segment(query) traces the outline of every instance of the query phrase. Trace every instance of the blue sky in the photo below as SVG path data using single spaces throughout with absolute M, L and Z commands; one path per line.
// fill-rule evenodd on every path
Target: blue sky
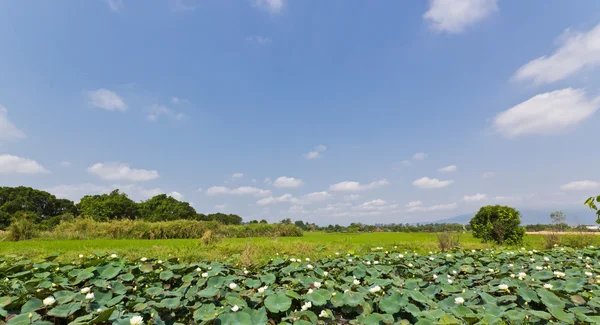
M 584 198 L 600 193 L 600 151 L 597 147 L 600 99 L 600 1 L 552 1 L 452 0 L 377 2 L 264 0 L 231 1 L 171 0 L 157 1 L 97 0 L 93 1 L 0 1 L 0 177 L 4 186 L 30 185 L 76 201 L 84 195 L 101 193 L 119 187 L 137 201 L 162 192 L 192 203 L 198 212 L 234 212 L 248 220 L 264 218 L 273 221 L 287 217 L 325 224 L 428 221 L 476 211 L 483 204 L 501 204 L 546 211 L 561 209 L 591 218 L 582 205 Z

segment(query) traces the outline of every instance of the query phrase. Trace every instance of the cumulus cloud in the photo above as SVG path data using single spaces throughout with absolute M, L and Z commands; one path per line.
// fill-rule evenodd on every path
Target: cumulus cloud
M 251 195 L 259 197 L 264 196 L 271 196 L 271 190 L 265 190 L 258 188 L 245 186 L 234 188 L 225 187 L 221 186 L 215 186 L 210 188 L 206 190 L 207 195 Z
M 449 180 L 441 181 L 437 179 L 433 178 L 426 177 L 422 177 L 422 178 L 416 180 L 412 183 L 415 187 L 423 189 L 438 189 L 446 187 L 450 185 L 454 182 L 453 180 Z
M 323 145 L 319 145 L 315 147 L 313 151 L 309 152 L 303 156 L 307 159 L 316 159 L 322 157 L 322 153 L 326 151 L 327 147 Z
M 426 156 L 426 153 L 420 152 L 418 152 L 414 154 L 412 158 L 414 159 L 412 160 L 424 160 Z
M 450 166 L 443 167 L 438 169 L 438 171 L 442 173 L 446 173 L 455 172 L 457 170 L 457 166 L 453 165 L 448 165 Z
M 333 196 L 331 194 L 325 191 L 321 191 L 319 192 L 313 192 L 305 195 L 301 197 L 300 201 L 305 204 L 310 204 L 312 203 L 324 201 L 329 199 Z
M 497 174 L 494 172 L 485 172 L 482 174 L 482 178 L 490 178 L 495 176 Z
M 155 179 L 159 177 L 157 170 L 134 169 L 130 168 L 129 165 L 122 163 L 97 163 L 88 168 L 88 172 L 97 176 L 105 180 L 110 180 L 115 181 L 115 180 L 138 181 L 147 181 Z
M 419 205 L 407 208 L 407 212 L 426 212 L 445 211 L 452 210 L 457 208 L 457 203 L 452 203 L 450 204 L 445 204 L 429 206 L 425 206 Z
M 272 41 L 270 37 L 266 37 L 257 35 L 252 35 L 254 36 L 249 36 L 245 38 L 246 42 L 247 42 L 260 45 L 265 45 L 271 43 L 271 41 Z
M 162 116 L 168 117 L 168 118 L 176 120 L 181 120 L 186 116 L 182 113 L 178 113 L 167 107 L 162 105 L 154 104 L 149 108 L 149 112 L 147 116 L 147 119 L 151 121 L 155 121 Z
M 181 193 L 174 191 L 167 194 L 167 195 L 179 201 L 181 201 L 182 200 L 184 196 Z
M 347 195 L 343 197 L 343 200 L 346 201 L 353 201 L 358 200 L 361 196 L 357 194 L 350 194 L 352 195 Z
M 496 130 L 503 135 L 510 138 L 531 134 L 538 135 L 547 135 L 559 133 L 569 129 L 573 128 L 594 114 L 598 108 L 600 103 L 600 98 L 588 99 L 583 89 L 578 89 L 567 88 L 537 95 L 524 102 L 517 105 L 501 113 L 496 116 L 493 123 Z
M 482 194 L 478 193 L 473 195 L 463 197 L 463 200 L 467 202 L 477 202 L 487 200 L 487 198 L 488 198 L 486 194 Z
M 431 0 L 429 9 L 422 17 L 429 22 L 431 28 L 436 31 L 452 33 L 458 33 L 462 32 L 468 27 L 483 20 L 498 9 L 496 0 Z
M 271 197 L 264 198 L 257 201 L 257 204 L 263 206 L 263 205 L 267 205 L 279 203 L 289 202 L 293 203 L 297 202 L 297 199 L 292 196 L 291 194 L 287 193 L 277 197 L 269 196 Z
M 89 103 L 90 105 L 110 111 L 125 111 L 127 108 L 127 106 L 121 97 L 116 93 L 112 91 L 102 88 L 96 90 L 87 92 Z
M 284 5 L 284 0 L 255 0 L 255 5 L 259 8 L 266 10 L 274 14 L 280 13 Z
M 582 32 L 573 32 L 567 29 L 560 38 L 561 42 L 561 46 L 549 57 L 545 56 L 540 57 L 529 62 L 520 68 L 516 73 L 514 78 L 520 80 L 532 80 L 537 84 L 543 84 L 550 83 L 564 79 L 586 68 L 594 68 L 600 65 L 600 23 L 590 30 Z
M 273 182 L 273 186 L 280 188 L 296 188 L 301 186 L 305 183 L 300 179 L 292 177 L 291 177 L 282 176 L 278 178 Z
M 348 191 L 346 192 L 359 191 L 368 190 L 378 188 L 389 184 L 389 181 L 386 179 L 383 179 L 364 185 L 354 181 L 346 181 L 334 184 L 329 187 L 329 190 L 334 191 Z
M 587 180 L 584 180 L 580 181 L 575 181 L 562 185 L 560 188 L 565 191 L 587 191 L 600 189 L 600 182 L 596 181 Z
M 21 138 L 25 138 L 25 134 L 21 130 L 14 126 L 8 118 L 8 110 L 0 104 L 0 140 L 16 139 Z
M 37 162 L 33 160 L 16 156 L 5 154 L 0 155 L 0 174 L 31 174 L 50 173 L 50 171 Z
M 411 208 L 415 207 L 422 206 L 423 203 L 420 201 L 412 201 L 406 204 L 406 206 L 407 208 Z

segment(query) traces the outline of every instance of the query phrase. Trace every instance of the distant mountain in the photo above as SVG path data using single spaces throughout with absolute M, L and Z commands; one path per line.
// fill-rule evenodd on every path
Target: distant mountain
M 566 214 L 566 222 L 570 225 L 578 225 L 582 224 L 591 225 L 596 225 L 596 214 L 586 208 L 582 209 L 563 210 Z M 521 222 L 523 225 L 534 224 L 547 224 L 551 223 L 550 216 L 551 213 L 557 210 L 547 210 L 549 211 L 526 209 L 521 209 Z M 452 217 L 441 219 L 433 222 L 444 223 L 452 223 L 467 224 L 476 213 L 476 211 L 469 214 L 464 214 Z

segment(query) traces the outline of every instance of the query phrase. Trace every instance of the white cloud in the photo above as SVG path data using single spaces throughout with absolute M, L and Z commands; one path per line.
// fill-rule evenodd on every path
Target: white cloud
M 182 200 L 184 196 L 181 193 L 174 191 L 167 194 L 167 195 L 177 200 L 177 201 L 181 201 Z
M 422 206 L 423 203 L 420 201 L 412 201 L 407 204 L 406 205 L 407 208 L 412 208 L 420 206 Z
M 575 181 L 562 185 L 560 188 L 565 191 L 587 191 L 600 189 L 600 182 L 596 181 L 587 180 L 584 180 L 580 181 Z
M 270 185 L 272 184 L 272 180 L 269 178 L 265 178 L 263 181 L 264 184 Z
M 517 196 L 498 196 L 494 197 L 494 200 L 501 201 L 516 201 L 521 200 L 521 197 Z
M 64 167 L 68 167 L 72 166 L 72 163 L 68 161 L 62 161 L 61 163 L 60 161 L 60 166 Z
M 467 202 L 477 202 L 487 200 L 488 198 L 486 194 L 482 194 L 478 193 L 473 195 L 463 197 L 463 200 Z
M 381 180 L 377 181 L 362 186 L 359 182 L 350 181 L 346 181 L 334 184 L 329 187 L 329 190 L 334 191 L 359 191 L 373 189 L 389 184 L 389 182 L 386 178 Z
M 4 155 L 0 155 L 0 174 L 30 174 L 49 173 L 51 172 L 37 162 L 33 160 L 6 154 L 2 154 Z
M 273 186 L 280 188 L 296 188 L 301 186 L 305 183 L 300 179 L 299 179 L 292 177 L 281 176 L 274 181 Z
M 587 99 L 583 89 L 578 89 L 567 88 L 537 95 L 524 102 L 517 105 L 497 115 L 494 120 L 494 125 L 495 129 L 506 137 L 513 138 L 518 136 L 530 134 L 545 135 L 556 134 L 574 127 L 595 113 L 600 103 L 600 98 L 591 99 Z
M 127 108 L 127 106 L 121 97 L 116 93 L 106 89 L 102 88 L 96 90 L 87 92 L 89 103 L 90 105 L 110 111 L 116 111 L 114 110 L 125 111 Z
M 287 213 L 296 214 L 309 214 L 310 212 L 303 207 L 305 206 L 297 205 L 292 205 L 287 211 Z
M 435 205 L 426 207 L 420 205 L 411 207 L 406 211 L 409 212 L 426 212 L 445 211 L 452 210 L 457 208 L 457 203 L 450 203 L 452 204 L 447 204 Z
M 443 167 L 438 169 L 438 171 L 442 173 L 446 173 L 455 172 L 457 170 L 457 166 L 453 165 L 448 165 L 450 166 Z
M 25 138 L 25 134 L 21 130 L 14 126 L 8 118 L 8 112 L 6 108 L 0 105 L 0 140 L 6 140 L 16 138 Z
M 116 180 L 139 181 L 147 181 L 155 179 L 159 177 L 157 170 L 134 169 L 130 168 L 129 165 L 121 163 L 97 163 L 88 168 L 88 172 L 97 176 L 105 180 Z
M 582 32 L 573 32 L 567 29 L 560 38 L 561 42 L 561 46 L 549 57 L 543 56 L 531 61 L 520 68 L 513 77 L 520 80 L 525 80 L 529 79 L 538 84 L 550 83 L 561 80 L 586 68 L 593 68 L 600 65 L 600 24 L 588 31 Z
M 497 174 L 494 172 L 485 172 L 482 174 L 482 178 L 490 178 L 495 176 Z
M 169 0 L 169 7 L 172 12 L 180 13 L 184 12 L 193 11 L 194 11 L 198 8 L 194 5 L 191 5 L 183 0 Z
M 351 201 L 358 200 L 361 196 L 357 194 L 350 194 L 352 195 L 347 195 L 343 197 L 344 201 Z
M 322 157 L 322 155 L 321 154 L 326 151 L 327 147 L 323 145 L 319 145 L 315 147 L 314 150 L 304 155 L 305 158 L 308 159 L 316 159 Z
M 310 204 L 312 203 L 324 201 L 329 199 L 332 195 L 325 191 L 320 191 L 322 192 L 313 192 L 305 195 L 300 199 L 300 203 L 305 204 Z
M 467 27 L 483 20 L 498 9 L 496 0 L 431 0 L 429 9 L 422 17 L 429 22 L 431 28 L 436 31 L 452 33 L 459 33 L 465 30 Z
M 433 178 L 426 177 L 422 177 L 422 178 L 416 180 L 412 183 L 415 187 L 423 189 L 438 189 L 446 187 L 450 185 L 454 182 L 453 180 L 449 180 L 441 181 L 437 179 Z
M 258 205 L 267 205 L 279 203 L 289 202 L 296 203 L 297 199 L 292 196 L 291 194 L 287 193 L 278 197 L 274 197 L 272 196 L 265 198 L 262 199 L 258 201 L 257 202 Z
M 231 175 L 233 176 L 231 177 L 234 179 L 241 178 L 245 175 L 242 173 L 235 173 Z
M 255 5 L 260 8 L 268 11 L 275 14 L 279 13 L 282 9 L 284 5 L 284 0 L 255 0 Z
M 415 153 L 412 158 L 414 159 L 412 160 L 424 160 L 426 156 L 426 154 L 422 152 L 417 152 L 419 153 Z
M 259 188 L 244 186 L 235 188 L 231 188 L 220 186 L 215 186 L 210 188 L 206 190 L 207 195 L 251 195 L 260 197 L 263 196 L 271 196 L 271 190 L 264 190 Z
M 172 119 L 177 120 L 181 120 L 186 116 L 182 113 L 178 113 L 167 107 L 162 105 L 154 104 L 149 109 L 149 114 L 147 115 L 147 119 L 151 121 L 155 121 L 161 116 L 165 116 Z
M 120 12 L 120 11 L 124 6 L 123 0 L 106 0 L 110 10 L 114 12 Z
M 402 166 L 408 167 L 412 165 L 412 163 L 408 160 L 403 160 L 401 163 Z
M 253 43 L 261 45 L 265 45 L 271 43 L 271 41 L 272 41 L 270 37 L 266 37 L 257 35 L 252 35 L 254 36 L 249 36 L 245 38 L 246 42 Z
M 171 103 L 176 104 L 178 104 L 180 101 L 181 100 L 177 97 L 172 97 L 171 99 Z

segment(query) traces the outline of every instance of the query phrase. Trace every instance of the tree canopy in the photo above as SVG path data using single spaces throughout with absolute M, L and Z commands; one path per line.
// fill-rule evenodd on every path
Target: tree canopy
M 40 222 L 55 216 L 67 213 L 76 213 L 77 209 L 72 201 L 64 199 L 59 199 L 47 192 L 27 187 L 0 187 L 0 228 L 6 227 L 14 216 L 19 212 L 27 212 L 36 216 L 36 221 Z
M 470 224 L 473 231 L 473 237 L 482 239 L 485 242 L 493 241 L 499 244 L 517 244 L 522 242 L 525 231 L 524 227 L 520 227 L 521 220 L 519 211 L 511 207 L 498 205 L 492 206 L 488 205 L 481 208 L 475 216 L 471 219 Z
M 79 215 L 92 218 L 97 221 L 107 221 L 115 219 L 136 219 L 140 217 L 140 210 L 137 203 L 130 199 L 125 193 L 121 193 L 117 188 L 108 194 L 94 195 L 85 195 L 77 205 L 79 211 Z
M 195 219 L 197 214 L 194 208 L 187 202 L 181 202 L 172 197 L 165 194 L 159 194 L 139 204 L 139 207 L 141 218 L 148 221 L 167 221 L 183 219 Z

